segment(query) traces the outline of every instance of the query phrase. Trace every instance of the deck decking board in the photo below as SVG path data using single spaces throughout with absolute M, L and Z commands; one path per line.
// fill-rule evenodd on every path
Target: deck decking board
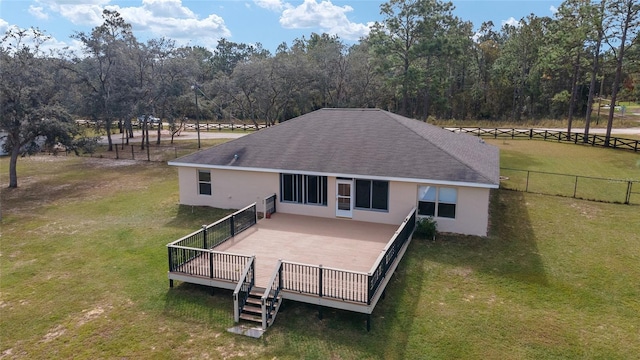
M 291 214 L 276 213 L 269 219 L 262 219 L 257 224 L 218 246 L 214 250 L 256 257 L 256 286 L 266 287 L 279 259 L 287 261 L 312 265 L 320 265 L 324 267 L 368 273 L 382 251 L 397 229 L 396 225 L 371 223 L 341 219 L 320 218 Z M 191 261 L 203 267 L 209 267 L 207 259 L 197 258 Z M 190 263 L 183 265 L 183 269 L 196 264 Z M 314 278 L 309 282 L 316 286 L 317 280 Z

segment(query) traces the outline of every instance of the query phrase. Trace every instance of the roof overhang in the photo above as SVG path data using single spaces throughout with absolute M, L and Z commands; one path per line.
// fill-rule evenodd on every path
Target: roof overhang
M 494 184 L 467 182 L 463 182 L 417 178 L 391 177 L 358 174 L 338 173 L 327 173 L 310 171 L 298 170 L 277 169 L 245 167 L 214 165 L 177 162 L 169 161 L 168 165 L 172 166 L 205 169 L 212 169 L 227 170 L 244 171 L 268 173 L 287 173 L 307 175 L 315 175 L 335 177 L 354 178 L 358 178 L 376 180 L 404 182 L 415 183 L 424 183 L 440 185 L 466 187 L 483 188 L 495 189 L 499 188 L 499 184 Z

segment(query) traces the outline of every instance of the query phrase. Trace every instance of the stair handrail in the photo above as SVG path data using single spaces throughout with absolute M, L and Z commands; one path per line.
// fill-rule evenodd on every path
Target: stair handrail
M 282 262 L 280 258 L 277 263 L 276 268 L 271 277 L 268 283 L 264 293 L 261 298 L 262 322 L 262 328 L 266 330 L 268 323 L 268 316 L 273 310 L 275 306 L 276 300 L 282 287 L 282 276 L 281 278 Z M 271 297 L 271 301 L 267 300 Z
M 233 294 L 234 308 L 234 321 L 237 323 L 240 319 L 240 314 L 248 298 L 250 292 L 252 288 L 255 284 L 255 255 L 253 255 L 247 263 L 240 278 L 236 287 Z M 247 281 L 247 277 L 251 277 L 249 281 Z

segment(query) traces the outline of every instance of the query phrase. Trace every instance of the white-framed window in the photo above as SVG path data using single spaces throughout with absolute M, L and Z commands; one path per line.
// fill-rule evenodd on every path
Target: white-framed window
M 212 195 L 211 173 L 210 170 L 198 170 L 198 194 L 201 195 Z
M 389 189 L 389 182 L 387 181 L 356 179 L 355 182 L 355 207 L 359 209 L 375 210 L 388 211 Z
M 327 206 L 327 177 L 314 175 L 288 174 L 282 173 L 280 177 L 280 185 L 281 191 L 280 202 L 288 202 L 304 204 Z
M 455 218 L 456 214 L 457 198 L 457 189 L 455 188 L 430 186 L 418 186 L 418 215 L 445 218 Z

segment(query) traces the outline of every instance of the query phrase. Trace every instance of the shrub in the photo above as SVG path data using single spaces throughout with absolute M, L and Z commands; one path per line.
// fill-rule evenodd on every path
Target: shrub
M 427 239 L 435 239 L 435 235 L 437 234 L 437 223 L 431 216 L 426 218 L 422 218 L 418 219 L 414 233 L 416 237 Z

